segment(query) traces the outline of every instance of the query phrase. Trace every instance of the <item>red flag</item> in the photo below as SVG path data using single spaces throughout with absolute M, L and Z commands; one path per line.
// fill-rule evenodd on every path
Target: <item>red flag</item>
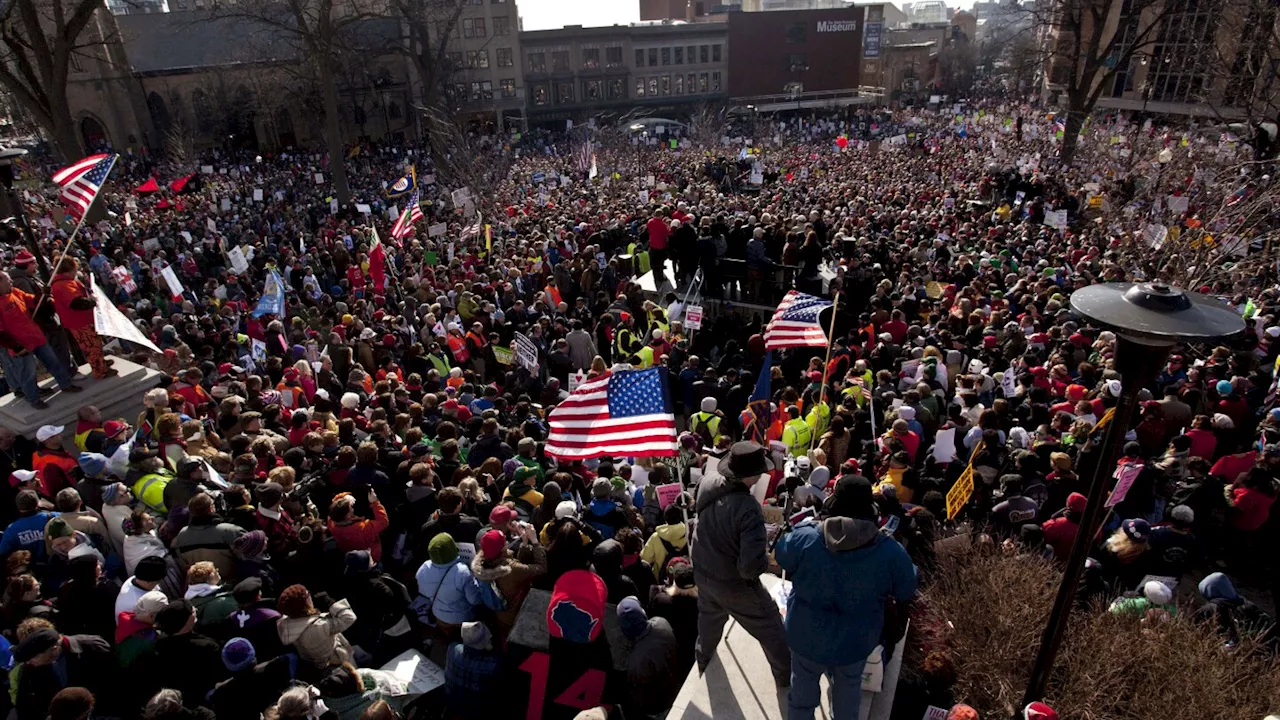
M 196 177 L 195 172 L 186 176 L 173 181 L 170 185 L 170 189 L 175 193 L 181 193 L 188 185 L 192 179 Z
M 382 244 L 378 241 L 369 254 L 369 273 L 374 282 L 374 288 L 378 293 L 382 293 L 385 289 L 386 277 L 386 264 L 385 251 Z
M 140 194 L 148 194 L 158 192 L 160 188 L 155 177 L 152 177 L 135 189 L 135 193 Z

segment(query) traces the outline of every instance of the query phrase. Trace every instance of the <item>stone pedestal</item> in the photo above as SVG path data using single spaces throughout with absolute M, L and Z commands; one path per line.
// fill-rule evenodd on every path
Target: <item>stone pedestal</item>
M 115 377 L 99 380 L 90 376 L 76 382 L 84 389 L 78 393 L 59 392 L 44 399 L 49 406 L 43 410 L 34 408 L 18 395 L 10 394 L 0 397 L 0 424 L 28 437 L 33 437 L 36 430 L 43 425 L 66 425 L 69 439 L 75 426 L 79 408 L 88 405 L 95 405 L 101 410 L 104 418 L 123 417 L 132 423 L 141 408 L 143 395 L 149 390 L 158 386 L 162 373 L 117 357 L 107 356 L 119 375 Z M 50 378 L 41 383 L 41 387 L 57 390 L 56 382 Z M 88 364 L 79 367 L 79 372 L 88 375 L 92 372 Z

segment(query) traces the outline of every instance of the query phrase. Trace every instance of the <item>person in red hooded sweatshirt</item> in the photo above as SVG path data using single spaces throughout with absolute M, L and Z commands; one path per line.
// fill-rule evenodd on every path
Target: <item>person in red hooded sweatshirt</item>
M 91 366 L 93 377 L 100 379 L 115 376 L 117 372 L 105 358 L 102 350 L 103 342 L 95 329 L 93 308 L 96 303 L 85 283 L 81 282 L 78 276 L 79 264 L 75 258 L 63 257 L 50 283 L 50 290 L 55 310 L 61 323 L 74 339 Z

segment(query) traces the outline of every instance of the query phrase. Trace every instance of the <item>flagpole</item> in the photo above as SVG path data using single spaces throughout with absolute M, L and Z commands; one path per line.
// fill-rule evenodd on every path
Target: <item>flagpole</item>
M 834 297 L 832 308 L 832 316 L 828 336 L 828 340 L 826 358 L 824 362 L 822 388 L 820 392 L 819 404 L 819 408 L 825 404 L 825 397 L 827 389 L 828 375 L 830 363 L 834 342 L 834 330 L 838 312 L 838 306 L 841 292 L 837 291 Z M 817 439 L 817 432 L 811 432 L 810 453 Z M 819 414 L 819 419 L 821 416 L 821 409 L 814 408 Z
M 52 267 L 49 278 L 51 287 L 52 279 L 71 248 L 92 206 L 92 202 L 81 214 L 75 227 L 56 263 Z M 119 158 L 118 153 L 112 157 L 110 165 L 99 188 L 99 194 L 101 191 L 101 187 L 106 184 L 107 178 Z M 45 298 L 52 291 L 50 290 L 39 297 L 35 307 L 31 312 L 33 318 L 41 306 Z M 97 202 L 96 193 L 93 201 Z

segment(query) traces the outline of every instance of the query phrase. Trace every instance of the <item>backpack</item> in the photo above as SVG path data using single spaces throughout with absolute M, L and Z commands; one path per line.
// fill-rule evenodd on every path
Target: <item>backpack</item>
M 714 447 L 714 439 L 709 428 L 711 417 L 704 419 L 700 417 L 700 413 L 695 413 L 690 424 L 690 430 L 699 436 L 701 443 L 703 447 Z
M 665 585 L 669 582 L 668 571 L 669 565 L 674 558 L 681 558 L 688 559 L 690 545 L 687 539 L 683 548 L 677 548 L 663 538 L 657 537 L 667 553 L 659 570 L 658 581 Z

